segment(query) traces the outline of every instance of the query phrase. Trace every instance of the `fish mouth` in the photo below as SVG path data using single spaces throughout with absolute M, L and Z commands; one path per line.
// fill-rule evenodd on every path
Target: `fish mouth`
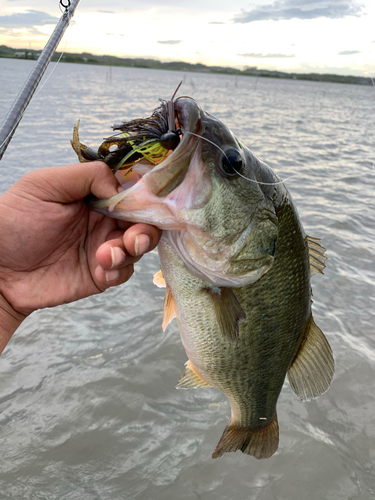
M 182 139 L 177 147 L 166 159 L 143 176 L 143 181 L 149 192 L 158 197 L 165 197 L 181 184 L 184 179 L 198 143 L 197 137 L 192 134 L 196 134 L 199 130 L 201 118 L 200 109 L 198 105 L 193 99 L 184 97 L 176 100 L 174 104 L 176 117 L 176 126 L 182 131 Z
M 123 173 L 118 171 L 116 175 L 122 186 L 121 193 L 107 200 L 87 199 L 86 203 L 89 208 L 109 216 L 134 222 L 150 222 L 164 229 L 177 226 L 171 222 L 174 217 L 171 213 L 167 213 L 167 207 L 170 203 L 164 204 L 162 209 L 159 204 L 169 199 L 186 178 L 189 168 L 192 163 L 196 165 L 200 160 L 201 152 L 199 133 L 201 126 L 201 110 L 199 106 L 191 97 L 180 97 L 174 102 L 176 127 L 181 130 L 181 138 L 178 145 L 162 162 L 155 166 L 146 161 L 139 161 L 132 166 L 133 173 L 126 177 L 126 181 L 133 175 L 133 180 L 125 183 L 122 178 Z M 189 197 L 186 187 L 178 190 L 180 198 Z M 155 212 L 155 206 L 159 207 Z M 181 203 L 178 204 L 181 209 Z

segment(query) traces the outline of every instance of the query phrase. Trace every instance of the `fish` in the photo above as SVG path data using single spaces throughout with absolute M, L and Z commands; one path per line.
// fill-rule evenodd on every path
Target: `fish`
M 136 178 L 129 185 L 126 178 L 120 193 L 109 200 L 89 199 L 90 208 L 108 216 L 132 222 L 153 224 L 164 231 L 158 247 L 161 269 L 154 277 L 154 284 L 165 287 L 163 330 L 176 317 L 182 342 L 188 358 L 184 372 L 177 384 L 178 389 L 216 388 L 227 396 L 231 408 L 231 417 L 212 455 L 215 459 L 227 452 L 241 451 L 258 459 L 268 459 L 278 450 L 279 430 L 277 415 L 277 402 L 286 377 L 296 395 L 303 401 L 316 398 L 328 390 L 334 374 L 334 361 L 331 348 L 324 334 L 315 323 L 312 314 L 311 275 L 324 272 L 326 255 L 320 240 L 306 235 L 290 193 L 278 175 L 242 143 L 222 121 L 202 109 L 192 97 L 179 97 L 174 102 L 175 133 L 179 134 L 178 142 L 158 164 L 152 164 L 145 159 L 134 162 L 132 169 Z M 168 113 L 167 107 L 162 103 L 158 114 Z M 79 149 L 78 134 L 75 149 Z

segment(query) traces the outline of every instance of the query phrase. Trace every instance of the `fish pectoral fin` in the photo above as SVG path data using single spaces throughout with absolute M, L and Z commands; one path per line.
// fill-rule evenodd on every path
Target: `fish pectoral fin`
M 166 283 L 161 270 L 160 270 L 156 272 L 153 277 L 153 283 L 159 288 L 164 288 L 166 287 Z
M 298 352 L 289 368 L 287 373 L 289 382 L 293 390 L 302 401 L 315 398 L 327 391 L 331 383 L 334 372 L 334 361 L 331 348 L 326 338 L 323 333 L 316 325 L 312 316 L 304 338 Z
M 305 241 L 307 242 L 309 255 L 310 275 L 311 276 L 319 273 L 324 275 L 323 271 L 325 267 L 325 262 L 327 258 L 324 254 L 326 250 L 321 244 L 321 240 L 317 238 L 313 238 L 309 236 L 306 236 Z
M 211 297 L 213 302 L 215 312 L 220 328 L 222 334 L 229 342 L 234 344 L 237 343 L 239 334 L 239 326 L 246 318 L 246 314 L 237 298 L 231 288 L 223 288 L 217 289 L 209 289 L 207 290 Z
M 177 317 L 177 313 L 175 301 L 172 294 L 171 290 L 169 286 L 167 286 L 166 289 L 166 293 L 164 301 L 164 313 L 162 327 L 164 332 L 165 331 L 167 326 L 170 324 L 173 319 Z
M 178 383 L 176 386 L 177 389 L 181 389 L 207 387 L 211 387 L 211 385 L 203 379 L 189 359 L 185 364 L 185 370 L 184 375 L 180 378 Z
M 279 442 L 279 431 L 277 417 L 276 413 L 268 425 L 256 428 L 241 428 L 230 422 L 226 428 L 217 446 L 212 455 L 212 458 L 217 458 L 221 456 L 226 452 L 234 452 L 238 450 L 253 456 L 258 459 L 265 459 L 270 457 L 277 451 Z

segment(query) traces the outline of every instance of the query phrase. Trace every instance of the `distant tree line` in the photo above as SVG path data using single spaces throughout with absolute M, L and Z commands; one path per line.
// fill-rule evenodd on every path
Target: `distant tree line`
M 209 66 L 199 63 L 194 64 L 181 61 L 167 62 L 152 59 L 136 58 L 123 58 L 107 55 L 100 56 L 89 53 L 65 53 L 61 58 L 61 62 L 115 66 L 131 67 L 155 69 L 162 69 L 191 72 L 208 73 L 233 74 L 235 75 L 265 77 L 300 80 L 319 81 L 367 85 L 373 85 L 372 78 L 329 74 L 310 73 L 306 74 L 266 70 L 255 67 L 248 67 L 242 70 L 229 67 Z M 41 51 L 30 49 L 14 49 L 1 44 L 0 49 L 0 57 L 5 58 L 32 59 L 37 60 Z M 61 57 L 61 52 L 55 52 L 51 61 L 56 61 Z

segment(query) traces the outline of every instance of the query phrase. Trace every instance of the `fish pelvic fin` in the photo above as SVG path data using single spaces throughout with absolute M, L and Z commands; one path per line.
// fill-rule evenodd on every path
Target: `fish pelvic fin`
M 241 428 L 230 422 L 226 428 L 217 446 L 212 455 L 212 458 L 217 458 L 221 456 L 226 452 L 233 452 L 240 450 L 244 453 L 254 456 L 257 459 L 265 459 L 270 457 L 277 451 L 279 442 L 279 430 L 276 412 L 271 422 L 266 426 L 254 429 L 252 428 Z
M 215 312 L 223 337 L 227 339 L 230 343 L 235 344 L 237 343 L 239 334 L 239 326 L 246 318 L 246 314 L 237 298 L 231 288 L 226 288 L 224 287 L 219 289 L 208 289 L 208 292 L 211 296 Z
M 331 348 L 326 338 L 323 333 L 316 325 L 312 316 L 306 331 L 306 333 L 298 352 L 289 368 L 287 373 L 289 382 L 293 390 L 302 401 L 310 400 L 319 396 L 328 390 L 332 380 L 334 372 L 334 361 Z
M 184 375 L 180 378 L 176 388 L 179 389 L 197 388 L 204 387 L 211 387 L 211 385 L 203 379 L 189 359 L 185 364 L 185 370 Z
M 307 242 L 309 255 L 310 275 L 311 276 L 319 273 L 324 275 L 325 262 L 327 258 L 325 254 L 326 249 L 320 244 L 321 240 L 317 238 L 313 238 L 309 236 L 306 236 L 305 241 Z
M 166 289 L 166 293 L 164 301 L 164 313 L 162 326 L 164 333 L 166 329 L 166 328 L 177 315 L 176 304 L 169 286 L 167 286 Z
M 160 270 L 156 272 L 153 277 L 153 283 L 159 288 L 164 288 L 166 287 L 166 283 L 161 270 Z

